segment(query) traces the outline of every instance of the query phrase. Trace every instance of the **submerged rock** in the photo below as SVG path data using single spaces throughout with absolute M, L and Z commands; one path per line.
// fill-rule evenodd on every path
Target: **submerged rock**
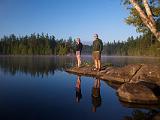
M 125 102 L 135 103 L 144 104 L 154 104 L 158 103 L 158 99 L 151 90 L 147 87 L 139 83 L 126 83 L 122 85 L 121 86 L 117 91 L 118 95 L 120 99 L 121 100 Z

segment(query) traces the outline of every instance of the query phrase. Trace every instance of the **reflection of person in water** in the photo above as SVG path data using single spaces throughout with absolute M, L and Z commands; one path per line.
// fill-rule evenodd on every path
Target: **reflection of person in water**
M 92 111 L 95 112 L 96 112 L 96 108 L 100 106 L 101 106 L 101 101 L 100 88 L 100 79 L 98 79 L 96 78 L 94 82 L 94 85 L 92 89 L 92 106 L 93 104 Z
M 81 77 L 79 76 L 77 76 L 76 87 L 76 101 L 79 102 L 82 97 L 81 90 Z

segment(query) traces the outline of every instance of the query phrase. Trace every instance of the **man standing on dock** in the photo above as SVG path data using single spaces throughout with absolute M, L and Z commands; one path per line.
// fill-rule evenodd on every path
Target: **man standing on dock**
M 100 71 L 101 69 L 101 53 L 103 49 L 103 44 L 102 40 L 98 38 L 98 34 L 94 34 L 93 48 L 92 56 L 94 61 L 95 67 L 94 71 L 95 70 L 96 70 Z

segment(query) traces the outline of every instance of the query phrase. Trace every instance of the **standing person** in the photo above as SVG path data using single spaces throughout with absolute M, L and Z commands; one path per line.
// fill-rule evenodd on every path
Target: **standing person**
M 76 44 L 76 51 L 77 65 L 78 69 L 79 68 L 81 64 L 81 53 L 83 45 L 82 44 L 79 37 L 78 39 L 77 37 Z
M 92 55 L 94 61 L 95 69 L 93 70 L 97 70 L 100 71 L 101 69 L 101 53 L 103 49 L 103 44 L 102 40 L 98 38 L 98 34 L 94 34 L 93 48 L 93 52 Z

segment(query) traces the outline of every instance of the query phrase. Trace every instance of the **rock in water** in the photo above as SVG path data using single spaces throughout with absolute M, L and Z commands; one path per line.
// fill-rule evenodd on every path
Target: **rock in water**
M 145 82 L 150 84 L 154 84 L 158 86 L 160 86 L 160 66 L 158 65 L 144 64 L 142 66 L 135 76 L 132 78 L 130 82 L 132 83 Z
M 76 68 L 78 67 L 73 67 L 66 70 L 67 72 L 75 74 L 79 74 L 87 76 L 99 77 L 102 73 L 100 72 L 94 71 L 92 66 L 82 66 L 84 67 Z
M 75 67 L 70 68 L 65 71 L 76 74 L 89 75 L 87 76 L 99 77 L 101 79 L 113 82 L 125 83 L 127 82 L 136 83 L 141 82 L 150 83 L 147 85 L 153 85 L 160 86 L 160 65 L 142 64 L 132 64 L 122 67 L 103 67 L 103 70 L 99 72 L 93 70 L 93 66 L 84 66 L 79 68 Z
M 130 64 L 132 65 L 128 65 L 120 68 L 121 67 L 117 68 L 119 67 L 111 67 L 106 69 L 106 73 L 101 76 L 100 78 L 104 80 L 108 80 L 109 81 L 122 83 L 129 82 L 132 78 L 137 72 L 141 67 L 141 65 L 139 64 Z
M 135 103 L 142 104 L 154 104 L 158 103 L 158 99 L 150 89 L 143 85 L 139 83 L 126 83 L 122 85 L 121 86 L 117 91 L 118 95 L 120 99 L 121 100 L 125 102 Z

